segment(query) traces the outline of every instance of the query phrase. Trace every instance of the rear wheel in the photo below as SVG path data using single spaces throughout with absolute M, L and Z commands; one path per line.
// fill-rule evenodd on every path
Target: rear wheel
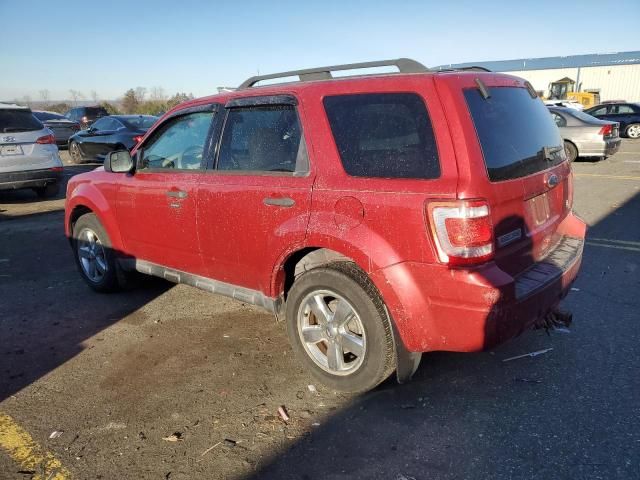
M 344 262 L 310 270 L 297 278 L 288 294 L 286 309 L 287 327 L 291 345 L 298 357 L 318 380 L 336 390 L 355 393 L 370 390 L 386 379 L 395 369 L 395 350 L 390 321 L 378 293 L 365 274 L 352 264 Z
M 627 126 L 625 133 L 627 137 L 635 139 L 640 138 L 640 123 L 635 123 Z
M 81 275 L 87 284 L 93 289 L 100 292 L 110 292 L 118 289 L 117 267 L 114 253 L 111 247 L 110 239 L 100 222 L 94 214 L 89 213 L 80 217 L 75 224 L 73 230 L 73 246 L 76 263 Z
M 564 145 L 564 146 L 567 158 L 570 162 L 572 162 L 576 160 L 578 156 L 578 151 L 575 145 L 570 142 L 566 141 L 565 140 Z
M 79 164 L 83 162 L 82 153 L 81 153 L 79 145 L 75 141 L 71 141 L 68 147 L 71 159 L 74 164 Z
M 50 184 L 43 187 L 38 187 L 34 189 L 36 193 L 39 198 L 49 198 L 54 197 L 59 194 L 60 187 L 58 182 Z

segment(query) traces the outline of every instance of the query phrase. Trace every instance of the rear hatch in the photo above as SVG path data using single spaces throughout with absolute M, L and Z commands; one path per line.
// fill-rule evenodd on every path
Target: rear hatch
M 0 109 L 0 172 L 12 172 L 30 170 L 49 167 L 51 162 L 51 153 L 48 145 L 43 145 L 36 143 L 38 139 L 51 134 L 32 114 L 29 109 Z
M 464 119 L 471 134 L 467 134 L 467 151 L 470 164 L 461 170 L 461 178 L 459 193 L 462 198 L 482 198 L 488 200 L 494 231 L 495 262 L 507 273 L 516 275 L 546 256 L 560 240 L 556 230 L 571 208 L 571 174 L 564 150 L 561 136 L 546 107 L 530 86 L 520 79 L 503 75 L 489 74 L 464 74 L 465 79 L 459 86 L 467 112 Z

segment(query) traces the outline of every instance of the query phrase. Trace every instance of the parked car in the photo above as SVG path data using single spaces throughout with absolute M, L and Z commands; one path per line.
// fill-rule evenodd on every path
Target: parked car
M 33 111 L 33 115 L 42 123 L 54 133 L 56 143 L 59 147 L 63 146 L 67 146 L 69 138 L 74 134 L 80 130 L 80 123 L 73 121 L 58 113 L 45 111 Z
M 130 150 L 156 121 L 157 117 L 146 115 L 117 115 L 104 117 L 98 120 L 87 129 L 79 131 L 69 139 L 69 150 L 71 158 L 74 163 L 81 163 L 85 161 L 103 161 L 106 154 L 110 151 L 124 149 Z
M 31 188 L 41 197 L 47 197 L 54 196 L 58 193 L 60 180 L 63 167 L 53 133 L 34 117 L 31 111 L 28 107 L 0 103 L 0 190 Z
M 525 79 L 477 70 L 436 72 L 408 59 L 302 70 L 249 78 L 237 90 L 186 102 L 169 111 L 131 151 L 110 152 L 103 167 L 69 179 L 64 225 L 82 278 L 97 292 L 118 289 L 134 271 L 155 275 L 263 307 L 286 321 L 290 341 L 299 360 L 315 377 L 336 390 L 358 392 L 374 388 L 395 370 L 399 381 L 410 379 L 424 351 L 480 351 L 510 339 L 535 324 L 548 323 L 579 272 L 586 226 L 572 211 L 572 180 L 561 137 L 543 103 Z M 400 72 L 333 79 L 331 72 L 382 66 L 396 66 Z M 301 81 L 257 87 L 262 81 L 297 75 Z
M 573 161 L 580 157 L 591 157 L 606 158 L 616 153 L 620 147 L 619 126 L 616 122 L 602 121 L 583 112 L 569 108 L 557 107 L 548 107 L 552 117 L 558 128 L 563 139 L 566 153 L 569 160 Z
M 619 123 L 621 134 L 629 138 L 635 139 L 640 138 L 640 103 L 610 103 L 606 104 L 601 104 L 585 110 L 586 113 L 599 119 L 611 121 Z
M 87 128 L 98 119 L 109 115 L 105 108 L 98 106 L 92 106 L 88 107 L 74 107 L 65 113 L 65 117 L 73 121 L 78 122 L 83 129 Z

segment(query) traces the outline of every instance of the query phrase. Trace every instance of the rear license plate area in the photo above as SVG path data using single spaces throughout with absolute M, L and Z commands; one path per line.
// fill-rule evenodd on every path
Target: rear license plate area
M 23 153 L 22 147 L 19 145 L 5 145 L 1 147 L 0 148 L 0 155 L 7 156 L 18 155 L 22 155 Z

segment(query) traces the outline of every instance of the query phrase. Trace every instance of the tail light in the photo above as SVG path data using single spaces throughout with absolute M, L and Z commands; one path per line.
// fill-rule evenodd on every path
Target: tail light
M 491 259 L 494 253 L 493 238 L 493 227 L 490 216 L 489 206 L 485 201 L 471 200 L 461 200 L 457 201 L 442 201 L 432 202 L 427 205 L 427 209 L 439 259 L 443 263 L 453 266 L 469 265 L 483 263 Z
M 63 171 L 63 167 L 53 167 L 49 169 L 52 171 L 57 172 L 61 172 Z
M 78 131 L 80 130 L 80 126 L 77 124 L 73 124 L 71 127 L 72 130 L 74 131 Z
M 50 134 L 45 136 L 39 137 L 36 141 L 37 144 L 55 144 L 55 138 L 53 134 Z
M 138 135 L 133 137 L 133 141 L 137 144 L 138 143 L 142 140 L 143 136 L 144 135 Z
M 605 125 L 600 129 L 599 134 L 605 136 L 609 136 L 612 134 L 613 130 L 613 125 L 609 124 L 610 125 Z

